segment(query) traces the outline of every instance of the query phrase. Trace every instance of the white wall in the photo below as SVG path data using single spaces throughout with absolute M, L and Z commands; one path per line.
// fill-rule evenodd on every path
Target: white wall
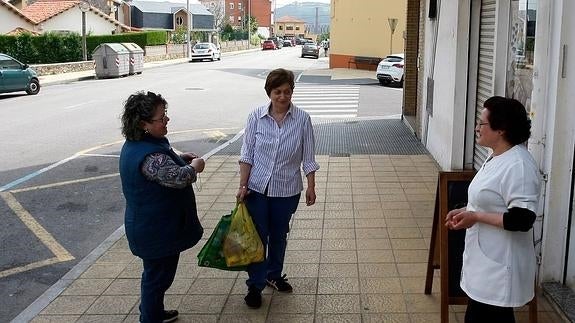
M 433 116 L 428 116 L 426 110 L 422 112 L 423 136 L 427 148 L 439 164 L 443 170 L 463 169 L 463 155 L 465 132 L 465 123 L 467 92 L 468 53 L 469 47 L 469 16 L 470 4 L 466 1 L 442 1 L 439 10 L 439 16 L 437 20 L 426 19 L 425 60 L 425 80 L 429 77 L 434 78 L 433 109 Z M 427 90 L 424 90 L 423 98 L 425 102 L 427 95 Z M 435 36 L 437 44 L 433 45 Z
M 260 35 L 261 35 L 266 38 L 270 37 L 269 27 L 258 27 L 257 33 Z
M 31 23 L 20 17 L 16 14 L 8 9 L 4 6 L 0 6 L 0 34 L 4 34 L 9 32 L 13 30 L 18 27 L 21 27 L 33 31 L 35 27 Z
M 570 198 L 573 159 L 575 139 L 575 98 L 573 94 L 575 90 L 575 21 L 571 15 L 575 10 L 575 3 L 571 0 L 539 1 L 538 19 L 544 19 L 537 22 L 537 34 L 543 36 L 536 38 L 534 94 L 532 103 L 536 109 L 535 129 L 542 124 L 545 132 L 545 146 L 543 154 L 542 167 L 544 173 L 548 174 L 549 180 L 546 186 L 544 205 L 544 228 L 542 252 L 542 264 L 540 270 L 540 281 L 562 281 L 565 256 Z M 567 57 L 563 58 L 563 44 L 568 46 Z M 565 77 L 561 77 L 564 68 Z M 571 263 L 575 260 L 572 254 Z
M 82 13 L 79 8 L 75 7 L 51 18 L 42 23 L 42 32 L 51 31 L 72 31 L 81 34 L 82 32 Z M 86 14 L 86 34 L 97 35 L 112 34 L 112 30 L 116 30 L 116 25 L 102 17 L 96 14 L 92 11 L 88 11 Z

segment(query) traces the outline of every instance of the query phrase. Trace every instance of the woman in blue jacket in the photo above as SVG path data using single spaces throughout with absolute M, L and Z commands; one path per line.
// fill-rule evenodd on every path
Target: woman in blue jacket
M 126 234 L 131 252 L 143 260 L 143 269 L 141 287 L 140 322 L 145 323 L 170 322 L 177 319 L 178 312 L 174 310 L 165 311 L 163 301 L 165 292 L 171 285 L 175 277 L 180 252 L 192 247 L 200 240 L 203 230 L 197 216 L 195 197 L 192 187 L 198 173 L 204 171 L 204 160 L 192 153 L 177 154 L 172 150 L 166 137 L 169 118 L 167 114 L 167 101 L 158 94 L 139 92 L 130 96 L 125 103 L 122 119 L 122 132 L 126 140 L 121 151 L 119 166 L 123 192 L 126 200 L 125 221 Z

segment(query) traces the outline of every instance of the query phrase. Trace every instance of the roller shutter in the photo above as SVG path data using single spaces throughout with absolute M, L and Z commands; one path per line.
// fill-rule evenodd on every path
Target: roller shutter
M 479 118 L 484 102 L 494 94 L 494 67 L 495 45 L 496 21 L 496 0 L 482 0 L 480 18 L 479 52 L 478 59 L 477 87 L 476 94 L 476 123 Z M 475 170 L 479 169 L 487 157 L 489 153 L 487 149 L 477 144 L 477 134 L 475 134 L 474 156 L 473 160 Z

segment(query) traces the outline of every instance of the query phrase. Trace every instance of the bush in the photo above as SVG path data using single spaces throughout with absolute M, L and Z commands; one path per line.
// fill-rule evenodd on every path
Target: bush
M 82 37 L 77 33 L 64 33 L 48 32 L 37 36 L 27 33 L 13 36 L 5 35 L 0 35 L 0 52 L 5 53 L 27 64 L 43 64 L 82 61 Z M 143 48 L 148 45 L 161 45 L 167 43 L 167 33 L 164 31 L 153 31 L 149 32 L 129 33 L 111 35 L 87 36 L 86 39 L 88 58 L 90 58 L 92 52 L 99 44 L 109 42 L 126 42 L 135 43 Z

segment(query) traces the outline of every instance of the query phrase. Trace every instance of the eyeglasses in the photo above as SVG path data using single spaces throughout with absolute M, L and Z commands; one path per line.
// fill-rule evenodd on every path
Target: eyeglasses
M 157 121 L 163 122 L 167 122 L 169 118 L 168 118 L 167 114 L 167 110 L 164 110 L 164 114 L 161 118 L 157 119 L 152 119 L 149 121 L 154 122 L 159 122 Z
M 479 127 L 484 126 L 482 125 L 487 125 L 490 123 L 488 122 L 481 122 L 477 124 Z

